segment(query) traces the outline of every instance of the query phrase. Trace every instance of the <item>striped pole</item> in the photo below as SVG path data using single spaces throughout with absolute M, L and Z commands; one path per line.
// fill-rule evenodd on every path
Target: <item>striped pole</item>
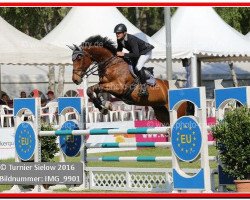
M 149 128 L 145 127 L 143 128 L 136 128 L 126 129 L 128 128 L 120 129 L 104 129 L 99 129 L 79 130 L 66 130 L 46 131 L 40 131 L 39 136 L 51 136 L 70 135 L 110 135 L 129 134 L 169 134 L 171 129 L 170 127 L 163 127 Z M 211 127 L 208 126 L 208 130 L 211 130 Z
M 155 128 L 140 128 L 122 129 L 98 129 L 80 130 L 65 130 L 47 131 L 40 131 L 39 136 L 50 136 L 69 135 L 108 135 L 127 134 L 166 134 L 170 133 L 170 127 L 159 127 Z
M 101 157 L 91 157 L 87 158 L 87 161 L 94 161 L 111 162 L 159 162 L 172 161 L 172 157 L 163 157 L 147 156 L 129 157 L 110 156 L 103 156 Z M 212 161 L 217 161 L 215 156 L 209 156 L 209 160 Z
M 125 161 L 134 162 L 158 162 L 171 161 L 172 159 L 172 157 L 163 157 L 147 156 L 129 157 L 110 156 L 104 156 L 102 157 L 91 157 L 87 158 L 87 161 L 98 161 L 115 162 L 127 162 Z
M 121 148 L 138 147 L 170 147 L 171 145 L 171 143 L 169 142 L 139 142 L 123 143 L 119 143 L 115 142 L 113 143 L 87 143 L 86 146 L 88 148 Z
M 172 146 L 171 142 L 138 142 L 120 143 L 115 142 L 111 143 L 86 143 L 86 148 L 125 148 L 142 147 L 170 147 Z M 212 141 L 208 142 L 209 147 L 210 146 L 215 145 L 215 141 Z

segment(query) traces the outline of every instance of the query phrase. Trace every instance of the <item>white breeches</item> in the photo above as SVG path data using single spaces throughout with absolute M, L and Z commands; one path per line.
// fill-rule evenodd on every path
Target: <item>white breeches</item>
M 142 66 L 143 68 L 145 64 L 152 56 L 152 50 L 150 51 L 146 54 L 145 55 L 141 55 L 137 63 L 136 67 L 139 72 L 142 68 Z

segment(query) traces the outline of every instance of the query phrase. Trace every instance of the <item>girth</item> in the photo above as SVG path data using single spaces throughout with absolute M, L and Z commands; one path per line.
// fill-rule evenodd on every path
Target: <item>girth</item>
M 135 78 L 131 85 L 129 86 L 125 92 L 121 97 L 121 100 L 125 102 L 126 104 L 133 105 L 134 103 L 131 97 L 132 92 L 135 90 L 136 86 L 140 84 L 140 82 L 138 78 Z

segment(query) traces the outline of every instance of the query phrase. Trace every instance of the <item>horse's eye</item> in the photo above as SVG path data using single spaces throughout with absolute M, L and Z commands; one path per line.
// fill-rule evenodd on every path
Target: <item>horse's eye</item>
M 79 60 L 82 58 L 82 55 L 78 55 L 76 59 Z

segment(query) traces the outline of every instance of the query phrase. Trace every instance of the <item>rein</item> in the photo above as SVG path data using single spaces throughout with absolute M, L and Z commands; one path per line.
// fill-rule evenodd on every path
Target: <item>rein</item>
M 91 75 L 99 75 L 100 72 L 108 67 L 109 63 L 113 61 L 114 58 L 115 60 L 116 56 L 113 56 L 104 61 L 99 63 L 97 63 L 93 66 L 88 69 L 85 73 L 84 72 L 83 74 L 81 69 L 75 70 L 73 70 L 73 74 L 74 73 L 80 77 L 83 78 L 81 77 L 86 76 L 87 78 Z M 80 75 L 77 73 L 74 72 L 79 72 L 77 71 L 81 71 Z M 94 58 L 87 52 L 85 53 L 89 54 L 92 59 Z M 103 68 L 99 69 L 101 68 L 98 68 L 102 66 L 104 66 L 104 68 Z M 95 72 L 97 72 L 98 70 L 98 73 L 95 74 Z

